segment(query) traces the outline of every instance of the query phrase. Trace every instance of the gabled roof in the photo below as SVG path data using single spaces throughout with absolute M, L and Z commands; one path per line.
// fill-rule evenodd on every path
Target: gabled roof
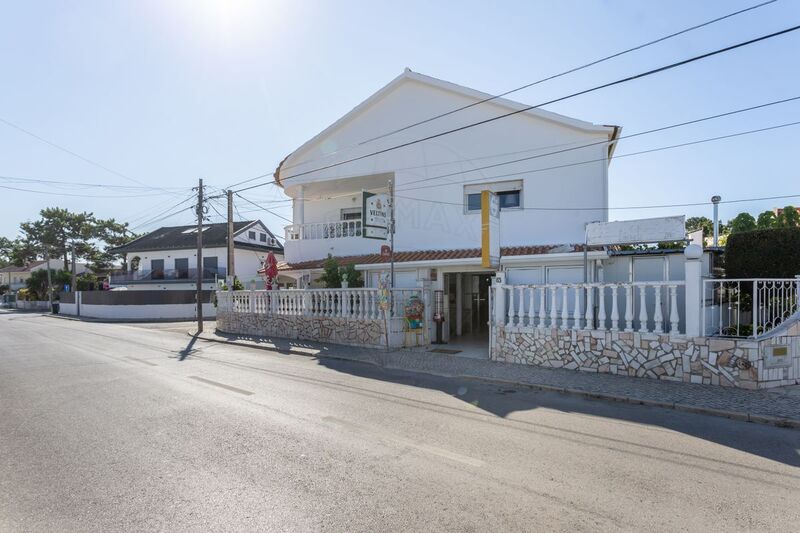
M 196 246 L 197 240 L 196 225 L 172 227 L 162 227 L 138 238 L 122 246 L 111 249 L 112 253 L 121 254 L 135 252 L 176 249 L 191 249 Z M 204 224 L 203 239 L 203 247 L 222 247 L 227 245 L 227 223 L 215 223 L 213 224 Z M 252 243 L 235 242 L 235 248 L 249 248 L 279 253 L 283 253 L 283 246 L 276 240 L 277 246 L 270 246 Z M 257 224 L 263 226 L 272 238 L 276 236 L 259 220 L 234 222 L 234 236 L 238 235 Z
M 43 260 L 35 260 L 37 261 L 32 261 L 22 266 L 9 266 L 2 268 L 0 268 L 0 272 L 6 273 L 7 272 L 27 272 L 36 267 L 42 265 L 47 262 Z
M 418 73 L 407 68 L 401 74 L 343 116 L 288 155 L 279 163 L 273 175 L 276 183 L 282 187 L 280 176 L 282 166 L 295 154 L 316 143 L 356 117 L 360 113 L 373 105 L 405 81 L 411 80 L 465 96 L 478 102 L 491 99 L 491 104 L 507 108 L 510 111 L 519 111 L 524 114 L 590 133 L 607 133 L 612 141 L 619 137 L 621 126 L 605 125 L 599 125 L 566 116 L 539 108 L 523 110 L 531 106 L 522 103 L 488 94 L 474 89 L 436 78 Z M 609 159 L 613 153 L 615 141 L 609 147 Z

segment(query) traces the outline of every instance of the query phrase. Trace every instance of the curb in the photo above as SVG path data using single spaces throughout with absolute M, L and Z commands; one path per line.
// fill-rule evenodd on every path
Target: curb
M 793 429 L 800 429 L 800 419 L 794 419 L 769 415 L 758 414 L 656 400 L 633 397 L 544 384 L 530 383 L 493 377 L 443 373 L 428 370 L 412 369 L 386 365 L 375 360 L 359 359 L 324 353 L 312 354 L 305 352 L 260 346 L 234 340 L 224 340 L 206 337 L 198 335 L 199 340 L 227 345 L 232 345 L 280 353 L 287 353 L 309 357 L 324 358 L 369 364 L 387 369 L 426 374 L 441 377 L 477 380 L 485 382 L 518 386 L 546 392 L 555 392 L 579 397 L 668 409 L 695 414 L 700 414 L 725 418 L 746 422 L 761 424 Z M 194 335 L 189 331 L 188 336 Z

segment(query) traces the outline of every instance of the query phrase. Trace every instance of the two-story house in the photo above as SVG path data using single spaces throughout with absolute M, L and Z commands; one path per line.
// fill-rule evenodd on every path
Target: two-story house
M 156 290 L 160 289 L 183 290 L 192 289 L 196 286 L 197 270 L 197 225 L 159 228 L 111 251 L 125 256 L 126 271 L 111 274 L 110 284 L 112 288 L 124 287 L 130 290 Z M 262 289 L 265 284 L 258 271 L 263 265 L 268 253 L 273 252 L 279 260 L 283 258 L 283 246 L 269 229 L 259 220 L 234 222 L 234 268 L 236 277 L 248 287 L 253 284 Z M 225 281 L 227 272 L 227 223 L 203 224 L 203 290 L 212 290 L 218 287 L 219 282 Z
M 417 286 L 421 282 L 445 292 L 446 336 L 484 334 L 488 317 L 488 287 L 493 273 L 502 268 L 511 282 L 526 283 L 582 281 L 585 223 L 608 220 L 608 169 L 621 128 L 585 122 L 436 79 L 407 70 L 284 159 L 275 172 L 275 180 L 293 200 L 293 224 L 286 227 L 285 260 L 282 272 L 297 279 L 300 286 L 313 285 L 328 254 L 362 271 L 367 285 L 374 286 L 378 275 L 391 267 L 380 251 L 388 242 L 363 237 L 362 225 L 362 192 L 393 193 L 396 223 L 394 242 L 395 287 Z M 501 261 L 492 268 L 481 267 L 481 198 L 483 189 L 499 194 Z M 592 262 L 608 257 L 604 250 L 590 250 L 588 256 Z

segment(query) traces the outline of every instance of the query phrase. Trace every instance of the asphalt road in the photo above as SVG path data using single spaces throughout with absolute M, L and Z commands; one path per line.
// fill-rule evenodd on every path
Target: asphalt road
M 86 323 L 41 316 L 0 313 L 0 531 L 530 531 L 633 531 L 718 530 L 797 531 L 800 516 L 800 431 L 745 423 L 713 417 L 393 371 L 353 363 L 195 342 L 180 327 Z

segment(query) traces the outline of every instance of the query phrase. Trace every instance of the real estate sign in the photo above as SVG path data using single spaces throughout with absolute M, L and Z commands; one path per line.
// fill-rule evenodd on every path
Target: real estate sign
M 626 244 L 649 243 L 684 240 L 686 236 L 684 216 L 664 217 L 622 221 L 602 222 L 587 223 L 586 230 L 586 243 L 590 245 L 603 245 Z
M 364 192 L 362 194 L 362 237 L 369 238 L 386 240 L 388 236 L 388 230 L 390 217 L 389 208 L 389 199 L 387 194 L 383 193 L 379 194 Z
M 495 268 L 499 267 L 500 251 L 499 218 L 499 198 L 497 194 L 488 190 L 481 191 L 481 233 L 482 267 L 487 268 Z

